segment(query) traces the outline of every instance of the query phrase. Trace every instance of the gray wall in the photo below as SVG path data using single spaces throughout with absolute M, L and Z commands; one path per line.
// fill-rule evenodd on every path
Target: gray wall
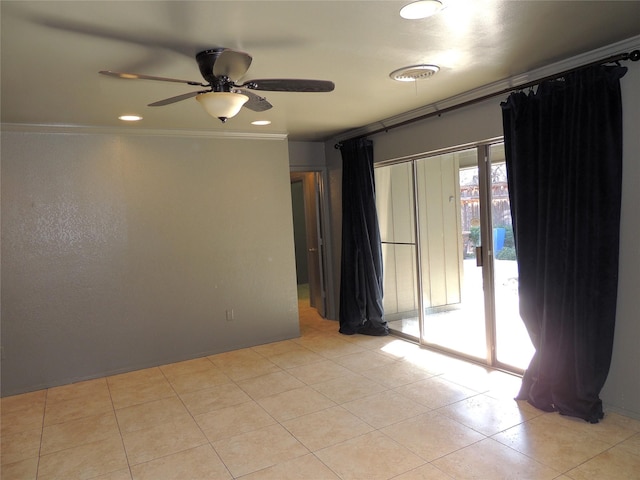
M 253 140 L 32 133 L 2 132 L 1 158 L 2 202 L 2 396 L 71 382 L 299 336 L 287 141 L 283 140 Z M 227 321 L 227 310 L 233 310 L 233 320 Z
M 302 181 L 291 182 L 292 211 L 294 234 L 295 253 L 297 280 L 297 284 L 307 284 L 309 281 L 309 274 L 308 269 L 306 232 L 304 194 Z
M 619 276 L 614 348 L 611 369 L 601 396 L 606 406 L 619 409 L 621 412 L 640 419 L 640 349 L 637 344 L 640 337 L 640 310 L 638 304 L 640 297 L 640 216 L 637 209 L 640 204 L 640 109 L 640 64 L 630 64 L 628 72 L 622 80 L 623 118 L 623 176 Z
M 601 395 L 606 409 L 620 412 L 640 419 L 640 349 L 637 342 L 640 337 L 640 317 L 638 304 L 640 279 L 640 216 L 637 211 L 640 199 L 640 117 L 640 66 L 629 62 L 629 71 L 622 80 L 623 98 L 624 145 L 623 190 L 621 228 L 619 286 L 613 359 L 609 376 Z M 472 143 L 502 136 L 501 97 L 455 111 L 371 137 L 374 142 L 374 156 L 376 162 L 429 152 L 444 148 Z M 341 165 L 340 152 L 332 147 L 337 142 L 333 140 L 325 143 L 333 218 L 332 226 L 335 257 L 334 295 L 339 299 L 339 285 L 341 177 Z
M 289 160 L 292 170 L 305 171 L 303 170 L 314 171 L 325 169 L 325 157 L 324 144 L 320 142 L 302 142 L 290 141 L 288 145 L 289 156 Z

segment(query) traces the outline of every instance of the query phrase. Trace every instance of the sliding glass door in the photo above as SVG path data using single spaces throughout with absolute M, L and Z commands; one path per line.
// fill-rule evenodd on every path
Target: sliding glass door
M 453 151 L 376 168 L 377 205 L 383 243 L 385 316 L 392 330 L 426 345 L 487 363 L 517 370 L 526 368 L 532 353 L 530 342 L 518 313 L 517 274 L 502 144 L 487 144 L 468 149 Z
M 377 169 L 375 173 L 376 187 L 376 199 L 382 244 L 383 264 L 383 273 L 384 309 L 386 319 L 392 329 L 413 338 L 420 338 L 420 332 L 418 284 L 416 255 L 417 255 L 413 164 L 406 162 Z
M 486 336 L 482 274 L 475 261 L 475 247 L 480 245 L 480 238 L 472 236 L 472 230 L 480 225 L 480 212 L 478 203 L 468 204 L 468 188 L 461 183 L 476 183 L 472 188 L 477 191 L 478 166 L 476 148 L 415 160 L 416 175 L 420 264 L 423 306 L 423 317 L 422 342 L 483 360 L 486 358 Z M 463 219 L 460 213 L 463 206 L 470 213 Z
M 511 219 L 504 149 L 503 143 L 488 146 L 488 156 L 490 171 L 489 182 L 491 232 L 493 237 L 492 274 L 493 285 L 495 330 L 495 364 L 514 368 L 520 370 L 526 369 L 534 352 L 529 336 L 519 314 L 518 271 Z

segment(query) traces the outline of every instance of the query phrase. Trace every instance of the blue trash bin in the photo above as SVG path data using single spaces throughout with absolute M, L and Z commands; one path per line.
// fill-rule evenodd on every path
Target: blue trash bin
M 494 257 L 504 248 L 505 234 L 505 228 L 499 227 L 493 229 L 493 241 Z

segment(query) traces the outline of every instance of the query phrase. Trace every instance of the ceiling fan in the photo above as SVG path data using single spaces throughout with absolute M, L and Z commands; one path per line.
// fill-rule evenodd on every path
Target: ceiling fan
M 130 73 L 123 73 L 111 71 L 100 71 L 101 74 L 124 79 L 135 79 L 152 80 L 179 83 L 195 86 L 205 87 L 206 89 L 191 92 L 157 101 L 148 105 L 153 107 L 167 105 L 194 97 L 200 102 L 209 114 L 220 119 L 223 123 L 238 113 L 242 107 L 259 112 L 273 107 L 265 98 L 254 93 L 250 90 L 289 92 L 329 92 L 334 90 L 335 86 L 333 82 L 324 80 L 300 79 L 255 79 L 240 83 L 236 83 L 246 74 L 252 61 L 252 57 L 246 53 L 226 48 L 215 48 L 202 51 L 195 56 L 200 72 L 206 83 L 201 82 Z

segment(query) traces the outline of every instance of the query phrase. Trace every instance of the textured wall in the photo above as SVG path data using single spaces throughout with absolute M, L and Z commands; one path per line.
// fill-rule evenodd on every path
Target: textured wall
M 293 337 L 299 335 L 287 142 L 280 140 L 237 140 L 2 132 L 2 395 L 10 394 Z M 233 320 L 227 321 L 227 310 L 233 310 Z

